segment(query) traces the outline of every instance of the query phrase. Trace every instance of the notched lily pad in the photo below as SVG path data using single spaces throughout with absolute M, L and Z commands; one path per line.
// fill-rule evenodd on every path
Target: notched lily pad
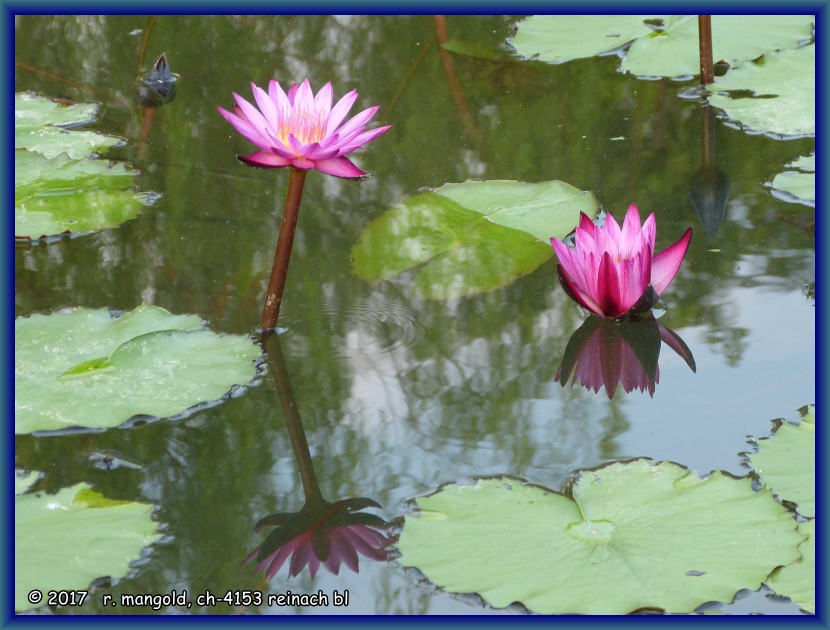
M 757 589 L 775 568 L 799 559 L 798 545 L 804 540 L 787 510 L 775 501 L 768 490 L 753 491 L 750 478 L 736 479 L 716 470 L 704 479 L 675 464 L 638 459 L 580 473 L 568 496 L 510 478 L 482 479 L 471 485 L 448 485 L 435 494 L 416 500 L 420 511 L 406 516 L 398 545 L 403 566 L 419 568 L 434 584 L 456 593 L 477 593 L 496 609 L 518 601 L 536 613 L 623 614 L 646 608 L 685 613 L 711 601 L 730 601 L 740 589 Z
M 564 237 L 577 224 L 580 211 L 594 217 L 598 210 L 598 203 L 593 194 L 581 191 L 563 182 L 526 183 L 513 181 L 470 181 L 458 184 L 447 184 L 435 190 L 415 195 L 379 217 L 367 226 L 352 251 L 353 269 L 358 276 L 370 282 L 388 279 L 410 270 L 414 273 L 415 291 L 422 296 L 434 299 L 446 299 L 495 290 L 532 271 L 552 256 L 550 236 Z
M 16 488 L 15 506 L 15 611 L 25 611 L 46 604 L 45 594 L 51 590 L 86 590 L 94 579 L 101 577 L 121 578 L 129 572 L 131 563 L 140 559 L 142 550 L 160 538 L 157 525 L 151 518 L 153 505 L 108 499 L 83 482 L 61 490 L 55 494 L 35 493 L 24 494 Z M 41 591 L 45 598 L 33 604 L 26 595 L 33 590 Z
M 221 399 L 235 386 L 246 386 L 256 375 L 260 350 L 248 336 L 216 334 L 204 328 L 199 317 L 173 315 L 158 307 L 143 305 L 116 318 L 106 309 L 83 309 L 19 318 L 15 322 L 15 433 L 27 433 L 71 427 L 104 428 L 115 427 L 137 415 L 160 417 L 175 416 L 200 403 Z

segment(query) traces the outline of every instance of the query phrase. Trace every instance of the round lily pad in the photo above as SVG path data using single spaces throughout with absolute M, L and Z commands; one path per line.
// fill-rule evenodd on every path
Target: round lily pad
M 806 517 L 815 517 L 815 451 L 816 447 L 814 406 L 798 425 L 778 421 L 773 435 L 769 438 L 756 440 L 757 452 L 747 455 L 747 462 L 763 482 L 779 499 L 795 504 L 798 513 Z
M 151 518 L 152 505 L 133 502 L 108 500 L 83 482 L 53 494 L 33 493 L 16 495 L 14 505 L 15 533 L 15 611 L 25 611 L 47 603 L 47 592 L 51 590 L 86 590 L 92 581 L 100 577 L 120 578 L 128 573 L 131 563 L 139 559 L 142 549 L 160 538 L 156 524 Z M 33 603 L 27 595 L 34 590 L 41 591 L 43 599 Z
M 380 216 L 367 226 L 352 251 L 353 269 L 358 276 L 370 282 L 389 279 L 411 269 L 415 273 L 414 284 L 416 292 L 427 298 L 444 299 L 495 290 L 536 269 L 553 255 L 549 237 L 563 238 L 578 223 L 580 211 L 592 216 L 599 210 L 595 196 L 560 181 L 533 183 L 502 181 L 470 181 L 458 184 L 447 184 L 433 191 L 417 194 Z
M 745 63 L 732 69 L 706 88 L 713 92 L 708 99 L 711 105 L 723 109 L 729 118 L 752 130 L 782 136 L 815 135 L 815 44 L 810 44 L 797 49 L 766 54 L 757 61 Z
M 804 537 L 796 531 L 796 523 L 767 490 L 753 491 L 750 478 L 737 479 L 716 471 L 704 479 L 675 464 L 637 459 L 581 473 L 567 496 L 511 478 L 482 479 L 471 485 L 448 485 L 435 494 L 416 500 L 418 511 L 406 517 L 398 545 L 403 566 L 416 567 L 432 582 L 454 593 L 476 593 L 497 609 L 518 602 L 537 613 L 624 614 L 640 609 L 661 609 L 677 613 L 690 612 L 710 601 L 730 601 L 740 589 L 757 589 L 775 568 L 799 559 L 798 546 Z
M 77 426 L 91 428 L 115 427 L 136 415 L 167 417 L 176 415 L 199 403 L 220 399 L 236 385 L 246 385 L 255 377 L 257 368 L 254 362 L 262 353 L 249 336 L 220 335 L 203 328 L 200 318 L 194 315 L 173 315 L 158 307 L 142 304 L 133 311 L 116 317 L 106 309 L 83 309 L 19 318 L 15 320 L 15 433 L 26 433 Z
M 526 58 L 535 59 L 549 63 L 561 63 L 576 59 L 590 57 L 618 48 L 640 37 L 648 35 L 655 30 L 644 21 L 648 20 L 662 24 L 663 16 L 627 15 L 537 15 L 528 17 L 518 23 L 516 33 L 510 42 L 518 54 Z

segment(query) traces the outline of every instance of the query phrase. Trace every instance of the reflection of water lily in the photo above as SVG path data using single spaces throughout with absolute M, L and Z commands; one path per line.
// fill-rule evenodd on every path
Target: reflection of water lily
M 236 103 L 233 114 L 218 106 L 218 111 L 231 125 L 261 150 L 247 156 L 240 156 L 240 160 L 251 165 L 268 168 L 291 166 L 301 170 L 316 169 L 331 175 L 353 178 L 366 174 L 344 156 L 389 130 L 390 125 L 364 132 L 365 125 L 379 109 L 377 105 L 362 111 L 345 123 L 340 125 L 358 97 L 357 91 L 353 90 L 343 97 L 332 107 L 332 86 L 327 82 L 315 96 L 307 79 L 301 85 L 293 84 L 286 94 L 276 80 L 270 80 L 268 92 L 252 84 L 256 107 L 234 92 Z
M 575 231 L 575 247 L 569 247 L 554 237 L 550 240 L 559 261 L 558 269 L 560 281 L 567 294 L 579 304 L 594 314 L 610 319 L 621 320 L 652 308 L 675 276 L 688 248 L 692 232 L 691 228 L 676 242 L 655 256 L 654 251 L 656 228 L 654 214 L 650 215 L 642 226 L 636 205 L 632 204 L 628 210 L 622 228 L 612 216 L 608 215 L 602 228 L 595 225 L 587 215 L 581 214 L 580 223 Z
M 385 549 L 390 542 L 385 532 L 391 525 L 378 516 L 358 511 L 367 507 L 379 507 L 373 500 L 365 498 L 355 498 L 331 503 L 321 500 L 308 503 L 297 513 L 279 513 L 264 518 L 257 523 L 256 529 L 271 526 L 275 526 L 260 546 L 246 558 L 244 562 L 256 561 L 256 572 L 263 572 L 267 579 L 271 579 L 290 557 L 289 576 L 297 576 L 307 564 L 311 577 L 315 576 L 321 563 L 333 574 L 338 574 L 342 562 L 358 573 L 358 553 L 375 560 L 386 560 L 389 552 Z
M 658 323 L 654 317 L 650 315 L 640 319 L 617 324 L 591 315 L 569 340 L 562 363 L 555 378 L 564 387 L 573 371 L 573 381 L 597 392 L 604 386 L 609 399 L 614 396 L 620 384 L 626 393 L 634 390 L 647 391 L 652 397 L 659 380 L 659 370 L 658 361 L 661 343 L 666 343 L 696 372 L 696 366 L 691 352 L 685 343 L 677 334 Z

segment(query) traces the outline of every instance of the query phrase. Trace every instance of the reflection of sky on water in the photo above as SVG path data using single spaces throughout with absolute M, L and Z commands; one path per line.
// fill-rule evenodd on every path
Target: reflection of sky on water
M 749 329 L 741 359 L 733 368 L 725 364 L 725 358 L 705 342 L 706 331 L 699 328 L 687 328 L 678 331 L 695 353 L 698 369 L 697 374 L 690 374 L 682 360 L 667 353 L 661 353 L 661 382 L 655 391 L 655 405 L 631 396 L 625 410 L 632 426 L 618 439 L 624 455 L 646 455 L 684 463 L 702 474 L 717 467 L 739 475 L 746 472 L 739 464 L 737 453 L 748 450 L 746 435 L 767 436 L 771 428 L 770 420 L 777 417 L 796 420 L 798 407 L 815 402 L 815 309 L 800 290 L 784 293 L 756 288 L 734 288 L 729 292 L 735 318 L 733 326 Z

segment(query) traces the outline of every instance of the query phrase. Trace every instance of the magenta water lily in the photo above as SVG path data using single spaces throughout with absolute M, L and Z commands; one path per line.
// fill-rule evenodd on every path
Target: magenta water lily
M 550 239 L 559 262 L 558 268 L 560 281 L 567 294 L 585 309 L 607 319 L 622 320 L 651 309 L 676 275 L 690 243 L 692 232 L 691 226 L 679 240 L 658 254 L 654 255 L 656 224 L 653 212 L 642 225 L 636 204 L 631 204 L 621 227 L 612 216 L 608 215 L 603 226 L 599 228 L 585 213 L 581 214 L 579 226 L 575 230 L 574 246 L 570 247 L 556 238 Z
M 326 83 L 315 96 L 307 78 L 300 84 L 293 84 L 286 93 L 276 80 L 271 80 L 267 91 L 251 83 L 256 107 L 237 94 L 233 94 L 236 101 L 232 113 L 218 106 L 218 111 L 231 125 L 260 150 L 238 158 L 249 165 L 267 168 L 278 168 L 288 166 L 303 170 L 315 169 L 337 177 L 356 178 L 366 174 L 345 156 L 389 130 L 392 126 L 383 126 L 365 132 L 365 126 L 378 110 L 379 106 L 369 107 L 342 124 L 358 97 L 358 92 L 353 90 L 344 96 L 332 107 L 333 93 L 331 83 Z
M 260 149 L 250 155 L 237 157 L 248 165 L 267 168 L 289 167 L 290 177 L 281 225 L 261 320 L 262 331 L 275 329 L 279 316 L 305 178 L 308 171 L 315 170 L 339 177 L 357 178 L 366 174 L 345 156 L 389 130 L 389 125 L 366 131 L 365 126 L 378 110 L 378 106 L 365 109 L 343 124 L 358 96 L 356 89 L 349 92 L 332 107 L 333 91 L 331 84 L 327 82 L 315 96 L 307 79 L 300 84 L 293 84 L 286 93 L 276 80 L 271 80 L 267 92 L 251 83 L 256 107 L 234 92 L 235 103 L 233 113 L 217 106 L 219 113 L 238 131 Z

